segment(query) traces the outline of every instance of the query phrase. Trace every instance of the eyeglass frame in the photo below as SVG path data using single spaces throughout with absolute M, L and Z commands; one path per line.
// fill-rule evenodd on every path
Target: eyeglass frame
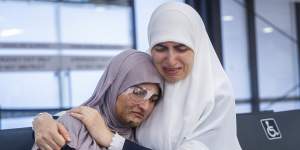
M 143 88 L 137 85 L 130 87 L 125 90 L 123 94 L 125 94 L 129 96 L 132 95 L 136 96 L 136 98 L 131 98 L 134 99 L 136 103 L 146 102 L 147 101 L 151 101 L 151 97 L 156 96 L 158 97 L 158 99 L 153 101 L 156 103 L 160 100 L 161 96 L 161 91 L 159 87 L 159 91 L 157 95 L 155 91 L 150 91 Z M 135 88 L 136 89 L 142 90 L 147 93 L 144 95 L 146 96 L 141 97 L 138 95 L 134 93 Z M 136 100 L 137 96 L 139 100 Z

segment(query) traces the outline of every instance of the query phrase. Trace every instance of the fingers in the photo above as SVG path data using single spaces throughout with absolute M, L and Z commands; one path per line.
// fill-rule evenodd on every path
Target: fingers
M 48 145 L 44 145 L 42 146 L 38 146 L 39 148 L 37 149 L 42 150 L 54 150 Z
M 74 108 L 70 110 L 69 111 L 69 112 L 80 113 L 81 113 L 83 108 L 81 107 L 77 107 L 75 108 Z
M 53 140 L 55 139 L 52 139 L 48 138 L 47 140 L 46 138 L 48 145 L 46 145 L 46 148 L 49 149 L 50 148 L 52 150 L 59 150 L 63 147 L 64 143 L 63 145 L 59 145 Z
M 97 110 L 93 108 L 86 106 L 81 106 L 74 108 L 68 111 L 71 112 L 83 114 L 88 114 L 97 112 Z
M 59 150 L 63 147 L 66 142 L 66 141 L 63 136 L 62 134 L 61 136 L 60 130 L 64 130 L 64 126 L 63 128 L 62 125 L 51 118 L 44 118 L 44 119 L 39 121 L 36 123 L 35 138 L 37 146 L 41 149 L 50 150 Z
M 81 113 L 85 112 L 83 111 L 87 111 L 91 109 L 93 109 L 87 106 L 80 106 L 75 108 L 74 108 L 70 110 L 70 112 Z
M 88 107 L 84 106 L 79 106 L 81 107 L 74 108 L 69 111 L 69 112 L 71 115 L 72 116 L 82 121 L 86 121 L 83 119 L 87 119 L 84 117 L 91 116 L 91 111 L 92 109 Z
M 72 112 L 69 114 L 76 119 L 77 119 L 83 123 L 88 129 L 88 130 L 92 127 L 94 123 L 92 122 L 94 122 L 93 119 L 87 117 L 86 115 Z
M 47 113 L 43 112 L 45 113 L 41 113 L 34 118 L 32 122 L 32 126 L 35 132 L 37 127 L 38 129 L 38 127 L 43 125 L 43 122 L 51 120 L 49 121 L 53 120 L 52 119 L 51 115 Z
M 65 139 L 60 135 L 58 136 L 53 136 L 53 138 L 48 140 L 49 146 L 54 149 L 59 149 L 60 150 L 66 143 Z
M 58 123 L 58 131 L 63 137 L 66 141 L 70 142 L 71 140 L 69 133 L 65 127 L 60 123 Z M 59 141 L 64 141 L 60 139 L 60 140 L 57 141 L 57 142 L 59 145 L 64 144 L 66 143 L 62 143 Z
M 51 139 L 51 138 L 43 136 L 44 137 L 38 137 L 38 139 L 36 139 L 36 143 L 38 147 L 42 150 L 59 150 L 61 147 L 55 143 L 56 142 Z
M 70 115 L 77 119 L 81 121 L 84 121 L 84 116 L 82 114 L 74 112 L 70 112 Z

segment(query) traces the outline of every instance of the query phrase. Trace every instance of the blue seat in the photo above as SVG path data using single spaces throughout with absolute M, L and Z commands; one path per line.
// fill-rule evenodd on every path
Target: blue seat
M 34 142 L 34 138 L 33 131 L 31 127 L 25 127 L 27 128 L 22 128 L 10 129 L 0 130 L 0 149 L 3 150 L 31 150 L 32 147 Z

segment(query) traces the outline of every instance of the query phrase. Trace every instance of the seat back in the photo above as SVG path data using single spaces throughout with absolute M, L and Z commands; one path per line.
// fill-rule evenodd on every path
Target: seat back
M 249 150 L 299 150 L 300 144 L 299 138 L 300 132 L 300 110 L 294 110 L 296 111 L 276 112 L 263 112 L 259 113 L 239 114 L 237 116 L 237 128 L 238 138 L 241 145 L 242 149 Z
M 22 128 L 10 129 L 0 130 L 0 149 L 7 150 L 31 150 L 32 147 L 34 142 L 34 137 L 33 132 L 31 127 L 25 127 L 27 128 Z

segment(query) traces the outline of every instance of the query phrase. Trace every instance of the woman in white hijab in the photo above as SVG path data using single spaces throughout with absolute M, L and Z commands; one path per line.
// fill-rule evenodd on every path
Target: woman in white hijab
M 202 20 L 198 13 L 191 7 L 185 4 L 177 2 L 167 2 L 156 9 L 152 15 L 148 28 L 148 35 L 150 47 L 150 51 L 156 67 L 168 82 L 165 85 L 165 91 L 163 99 L 157 106 L 146 122 L 138 129 L 136 134 L 138 143 L 147 147 L 157 150 L 241 150 L 236 134 L 236 119 L 234 98 L 231 85 L 217 57 L 206 31 Z M 190 59 L 192 61 L 192 69 L 185 77 L 172 80 L 172 69 L 168 70 L 168 66 L 161 63 L 162 52 L 167 55 L 175 55 L 168 47 L 168 42 L 182 44 L 186 46 L 192 50 L 193 54 Z M 185 53 L 179 49 L 179 53 Z M 180 69 L 183 65 L 177 67 Z

